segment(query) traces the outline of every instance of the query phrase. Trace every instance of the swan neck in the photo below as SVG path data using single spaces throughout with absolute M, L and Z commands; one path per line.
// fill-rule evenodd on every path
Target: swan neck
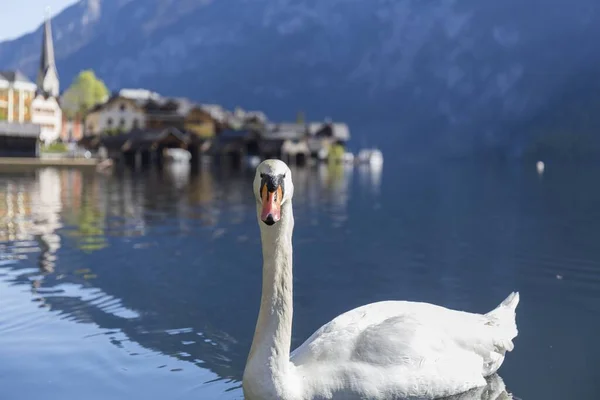
M 292 243 L 293 219 L 291 201 L 282 204 L 282 213 L 280 221 L 272 226 L 266 226 L 259 218 L 263 257 L 263 274 L 261 304 L 254 337 L 248 360 L 248 364 L 254 364 L 259 370 L 261 365 L 268 368 L 268 376 L 272 376 L 275 381 L 284 376 L 288 373 L 291 342 L 293 305 L 292 270 Z M 277 386 L 276 382 L 272 383 Z

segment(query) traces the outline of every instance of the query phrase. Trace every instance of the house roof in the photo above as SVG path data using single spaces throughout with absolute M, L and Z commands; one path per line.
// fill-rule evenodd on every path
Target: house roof
M 102 103 L 98 103 L 88 110 L 88 114 L 101 110 L 115 102 L 115 101 L 120 100 L 127 102 L 134 105 L 138 107 L 142 110 L 143 106 L 137 100 L 124 96 L 120 95 L 117 93 L 111 96 L 106 102 Z
M 197 105 L 191 101 L 187 98 L 179 97 L 180 98 L 175 98 L 171 99 L 177 106 L 176 113 L 181 116 L 185 116 Z
M 160 94 L 151 91 L 146 89 L 136 88 L 137 89 L 127 88 L 122 89 L 117 93 L 123 97 L 129 98 L 133 100 L 140 101 L 146 101 L 150 99 L 155 99 L 157 100 L 161 98 Z
M 184 117 L 197 105 L 187 98 L 177 97 L 174 98 L 168 98 L 150 99 L 143 104 L 144 109 L 146 113 L 156 116 L 160 116 L 164 118 L 179 118 Z
M 148 149 L 154 144 L 170 136 L 173 136 L 183 143 L 188 144 L 196 141 L 198 139 L 195 136 L 187 132 L 183 132 L 175 128 L 166 128 L 164 129 L 140 129 L 131 131 L 128 133 L 116 135 L 105 135 L 101 137 L 101 143 L 108 148 L 119 148 L 123 150 L 131 149 L 140 150 Z
M 29 78 L 19 71 L 17 70 L 15 71 L 0 71 L 0 79 L 2 79 L 11 83 L 18 82 L 29 83 L 33 83 Z
M 28 138 L 38 138 L 41 132 L 41 129 L 40 125 L 29 123 L 12 123 L 0 121 L 0 135 L 3 136 L 30 137 Z
M 223 122 L 226 120 L 227 116 L 227 112 L 222 106 L 213 104 L 201 104 L 199 107 L 206 112 L 215 120 L 219 122 Z
M 307 134 L 307 129 L 306 125 L 302 124 L 292 123 L 282 123 L 278 124 L 268 124 L 262 136 L 266 139 L 281 140 L 288 140 L 286 139 L 294 140 L 303 138 Z
M 198 108 L 206 112 L 216 121 L 222 123 L 233 117 L 233 114 L 226 110 L 221 105 L 196 103 L 189 99 L 184 97 L 163 97 L 153 92 L 145 92 L 141 89 L 125 89 L 115 93 L 104 103 L 98 104 L 92 107 L 87 113 L 92 113 L 101 110 L 107 105 L 117 99 L 123 99 L 132 102 L 142 109 L 147 114 L 155 118 L 174 119 L 178 119 L 187 116 L 193 109 Z M 260 119 L 267 117 L 257 111 L 246 115 Z M 230 124 L 241 129 L 244 121 L 240 120 L 237 124 Z
M 350 139 L 350 131 L 348 125 L 344 123 L 334 123 L 327 122 L 323 123 L 312 123 L 308 124 L 308 131 L 311 136 L 316 136 L 325 132 L 330 131 L 333 137 L 337 139 L 345 142 Z

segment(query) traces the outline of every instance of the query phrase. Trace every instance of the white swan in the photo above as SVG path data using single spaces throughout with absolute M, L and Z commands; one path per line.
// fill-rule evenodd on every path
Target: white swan
M 255 332 L 243 376 L 243 390 L 246 400 L 387 399 L 426 399 L 453 395 L 486 385 L 485 377 L 492 375 L 502 364 L 506 352 L 513 349 L 512 339 L 517 336 L 515 309 L 519 301 L 519 293 L 513 293 L 494 310 L 484 315 L 457 311 L 426 303 L 402 301 L 384 301 L 365 305 L 342 314 L 320 328 L 290 355 L 292 324 L 292 235 L 294 223 L 292 206 L 293 188 L 291 173 L 286 164 L 278 160 L 266 160 L 257 167 L 254 183 L 263 254 L 263 274 L 261 304 Z

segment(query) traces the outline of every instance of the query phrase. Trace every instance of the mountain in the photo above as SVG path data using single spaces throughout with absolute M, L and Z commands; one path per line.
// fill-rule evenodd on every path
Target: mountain
M 484 148 L 501 148 L 514 152 L 513 142 L 520 146 L 542 128 L 532 123 L 555 115 L 562 95 L 573 85 L 581 89 L 582 99 L 590 96 L 579 82 L 582 72 L 589 79 L 600 79 L 600 56 L 595 39 L 600 37 L 600 4 L 595 0 L 506 0 L 502 1 L 452 0 L 82 0 L 57 15 L 53 21 L 57 63 L 63 87 L 82 69 L 91 68 L 113 89 L 121 87 L 146 87 L 167 95 L 188 96 L 197 100 L 265 110 L 272 119 L 294 119 L 298 110 L 304 110 L 308 118 L 319 119 L 328 116 L 351 123 L 356 143 L 393 144 L 410 151 L 437 150 L 450 154 L 462 154 Z M 18 68 L 34 78 L 40 50 L 41 28 L 16 40 L 0 43 L 0 64 L 4 69 Z M 569 118 L 577 119 L 577 113 L 563 117 L 567 131 L 570 127 Z

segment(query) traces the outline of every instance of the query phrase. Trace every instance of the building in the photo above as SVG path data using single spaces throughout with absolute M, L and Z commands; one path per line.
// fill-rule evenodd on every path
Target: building
M 21 123 L 32 122 L 31 108 L 33 99 L 36 91 L 37 86 L 24 75 L 18 71 L 0 71 L 0 121 L 4 121 L 10 123 Z
M 84 135 L 84 128 L 82 119 L 77 114 L 74 118 L 69 118 L 63 113 L 62 125 L 61 129 L 60 138 L 63 142 L 67 142 L 78 141 L 82 139 Z
M 118 94 L 123 97 L 138 101 L 143 102 L 153 99 L 154 100 L 160 100 L 161 96 L 157 93 L 146 89 L 136 88 L 137 89 L 127 88 L 119 90 Z
M 179 131 L 177 128 L 167 127 L 168 128 L 154 129 L 151 128 L 135 130 L 119 135 L 106 135 L 92 139 L 88 145 L 105 149 L 108 157 L 120 163 L 128 164 L 130 166 L 155 164 L 162 165 L 165 158 L 165 149 L 181 149 L 189 151 L 191 163 L 197 163 L 200 149 L 204 141 L 192 133 Z M 85 138 L 91 138 L 89 135 Z
M 60 83 L 58 73 L 55 62 L 53 42 L 50 17 L 48 17 L 44 24 L 40 62 L 37 78 L 37 90 L 31 106 L 31 122 L 40 125 L 41 129 L 40 138 L 44 143 L 51 143 L 59 139 L 62 131 L 62 112 L 58 98 L 60 91 Z
M 215 106 L 194 105 L 184 117 L 184 129 L 202 138 L 209 138 L 213 137 L 222 130 L 225 117 L 224 112 Z
M 14 122 L 0 121 L 0 157 L 37 157 L 39 154 L 39 144 L 40 126 L 25 122 L 18 123 Z
M 32 117 L 31 119 L 32 123 L 39 125 L 41 129 L 40 138 L 44 143 L 51 143 L 59 139 L 62 129 L 62 111 L 57 98 L 46 94 L 38 90 L 32 102 L 31 107 Z
M 184 130 L 185 124 L 185 118 L 193 107 L 195 106 L 189 99 L 183 98 L 162 98 L 160 99 L 152 99 L 147 102 L 144 107 L 147 120 L 147 127 L 150 129 L 162 129 L 172 127 L 180 130 Z
M 144 107 L 136 100 L 117 94 L 109 99 L 106 103 L 96 105 L 87 113 L 85 120 L 85 127 L 86 135 L 111 134 L 128 132 L 132 130 L 141 129 L 146 127 L 146 117 Z
M 58 73 L 55 63 L 54 51 L 50 17 L 48 16 L 44 24 L 40 62 L 37 78 L 36 82 L 40 91 L 52 97 L 57 98 L 60 92 L 60 85 Z
M 345 146 L 350 139 L 350 131 L 348 125 L 343 123 L 336 123 L 328 120 L 323 123 L 310 123 L 307 125 L 308 137 L 308 145 L 312 157 L 319 159 L 327 158 L 330 148 L 334 145 L 340 145 Z
M 279 158 L 287 162 L 293 162 L 298 154 L 305 157 L 298 163 L 302 163 L 307 160 L 306 153 L 309 151 L 306 143 L 308 133 L 306 124 L 290 123 L 278 123 L 276 124 L 267 124 L 265 130 L 261 133 L 260 150 L 263 158 Z

